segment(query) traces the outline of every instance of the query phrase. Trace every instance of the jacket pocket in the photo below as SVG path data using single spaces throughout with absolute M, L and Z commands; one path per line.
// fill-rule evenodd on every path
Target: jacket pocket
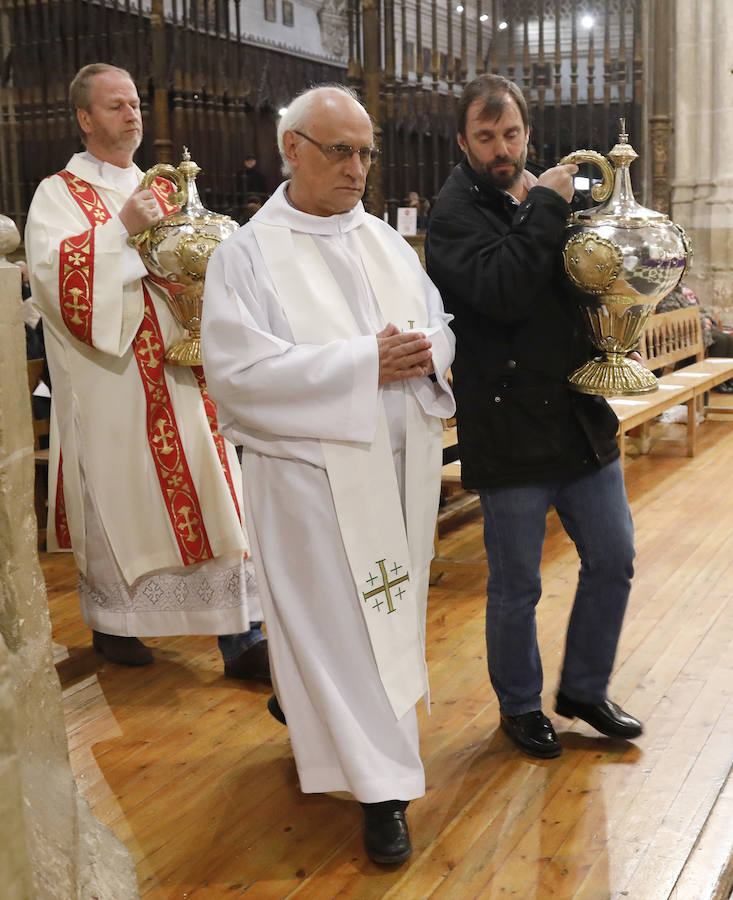
M 550 384 L 546 386 L 522 386 L 511 390 L 508 405 L 508 427 L 512 444 L 511 456 L 515 462 L 525 464 L 544 463 L 565 457 L 570 447 L 574 442 L 577 426 L 573 419 L 568 390 L 564 387 Z
M 520 386 L 504 382 L 484 382 L 481 390 L 474 393 L 473 402 L 463 405 L 459 404 L 458 414 L 461 455 L 483 469 L 495 469 L 495 467 L 544 465 L 553 461 L 565 459 L 573 447 L 584 440 L 580 426 L 573 413 L 568 389 L 558 384 Z

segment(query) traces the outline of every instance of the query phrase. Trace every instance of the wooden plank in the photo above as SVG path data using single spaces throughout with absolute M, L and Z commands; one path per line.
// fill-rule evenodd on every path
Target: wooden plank
M 460 485 L 461 481 L 461 467 L 460 460 L 443 465 L 441 472 L 441 478 L 444 484 L 456 484 Z
M 615 397 L 607 400 L 626 431 L 661 413 L 672 406 L 685 402 L 693 396 L 694 390 L 691 385 L 681 384 L 675 384 L 669 385 L 663 382 L 658 390 L 650 394 L 636 397 Z
M 442 437 L 444 449 L 457 445 L 458 441 L 457 432 L 457 427 L 455 425 L 444 428 Z
M 703 360 L 689 365 L 671 375 L 683 374 L 689 376 L 704 375 L 709 376 L 714 379 L 714 383 L 716 384 L 733 376 L 733 358 L 723 357 L 707 357 Z
M 729 834 L 733 820 L 733 775 L 729 775 L 725 786 L 718 797 L 714 807 L 704 825 L 682 872 L 669 896 L 669 900 L 686 900 L 691 897 L 704 897 L 710 900 L 728 900 L 733 889 L 733 857 L 727 847 Z

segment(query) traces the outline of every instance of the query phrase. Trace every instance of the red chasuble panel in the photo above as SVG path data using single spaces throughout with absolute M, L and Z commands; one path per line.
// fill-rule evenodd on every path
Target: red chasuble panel
M 150 189 L 154 195 L 160 206 L 164 215 L 167 216 L 179 210 L 180 206 L 170 203 L 168 197 L 176 190 L 176 186 L 170 181 L 164 178 L 159 176 L 151 184 Z
M 226 452 L 225 440 L 218 430 L 217 412 L 215 403 L 208 394 L 204 373 L 202 366 L 195 366 L 192 370 L 198 382 L 207 417 L 217 451 L 230 491 L 237 514 L 241 523 L 241 513 L 239 508 Z
M 94 260 L 94 226 L 108 221 L 110 215 L 95 190 L 88 184 L 65 170 L 58 174 L 64 179 L 71 194 L 85 214 L 91 225 L 90 229 L 78 235 L 62 240 L 59 250 L 59 300 L 61 315 L 66 326 L 72 335 L 87 345 L 92 346 L 92 331 Z
M 147 428 L 148 438 L 163 496 L 166 503 L 184 564 L 191 565 L 213 557 L 206 533 L 199 501 L 185 456 L 164 374 L 165 350 L 156 313 L 147 288 L 143 285 L 145 301 L 144 316 L 133 343 L 134 351 L 146 395 L 147 407 Z
M 62 454 L 60 451 L 56 487 L 55 510 L 54 517 L 55 531 L 57 543 L 60 549 L 70 550 L 72 546 L 65 506 L 65 501 L 63 489 L 63 465 Z

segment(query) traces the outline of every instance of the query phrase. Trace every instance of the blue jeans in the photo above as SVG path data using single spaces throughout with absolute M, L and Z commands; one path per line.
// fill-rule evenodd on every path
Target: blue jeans
M 633 525 L 619 460 L 576 479 L 479 491 L 484 517 L 484 538 L 490 574 L 487 585 L 486 636 L 489 673 L 503 713 L 514 716 L 540 709 L 543 676 L 536 631 L 535 608 L 541 596 L 540 566 L 547 513 L 554 506 L 566 532 L 575 544 L 581 563 L 576 593 L 566 636 L 565 655 L 559 690 L 580 702 L 595 703 L 605 699 L 633 576 Z
M 243 652 L 261 641 L 266 639 L 261 630 L 262 622 L 251 622 L 249 631 L 242 633 L 230 635 L 220 635 L 218 638 L 218 645 L 224 661 L 230 661 L 238 656 Z

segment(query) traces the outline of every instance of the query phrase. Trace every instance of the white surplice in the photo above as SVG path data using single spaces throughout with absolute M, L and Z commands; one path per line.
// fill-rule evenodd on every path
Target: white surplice
M 420 759 L 414 706 L 398 720 L 382 684 L 338 522 L 322 443 L 371 443 L 375 437 L 380 409 L 384 404 L 394 467 L 404 506 L 405 392 L 409 390 L 432 425 L 453 414 L 454 402 L 444 374 L 452 361 L 454 342 L 440 298 L 409 245 L 387 225 L 370 217 L 370 226 L 390 252 L 411 269 L 424 291 L 425 316 L 431 336 L 436 379 L 416 378 L 379 388 L 376 334 L 385 324 L 364 264 L 358 230 L 366 225 L 366 215 L 361 204 L 345 215 L 317 218 L 292 208 L 282 186 L 254 218 L 254 226 L 244 226 L 215 252 L 208 267 L 202 331 L 204 366 L 210 390 L 218 405 L 221 426 L 244 450 L 246 515 L 266 622 L 278 694 L 287 719 L 302 789 L 307 792 L 347 790 L 362 802 L 414 798 L 424 794 L 424 773 Z M 356 337 L 321 342 L 298 343 L 254 233 L 258 223 L 309 235 L 356 322 Z M 424 425 L 424 441 L 440 441 L 440 428 Z M 439 475 L 425 489 L 438 503 Z M 413 623 L 415 639 L 424 641 L 424 621 Z M 421 585 L 424 604 L 427 582 Z
M 243 557 L 248 546 L 237 506 L 243 514 L 239 465 L 233 445 L 225 441 L 224 452 L 231 479 L 230 485 L 219 457 L 197 379 L 188 367 L 164 366 L 164 384 L 180 439 L 180 463 L 175 478 L 187 484 L 200 505 L 201 522 L 190 526 L 203 536 L 200 558 L 183 560 L 179 531 L 186 524 L 165 491 L 150 446 L 160 422 L 154 420 L 133 346 L 144 315 L 143 278 L 147 273 L 137 253 L 126 245 L 127 234 L 117 214 L 143 175 L 136 166 L 120 169 L 83 152 L 71 158 L 65 170 L 93 187 L 111 217 L 92 228 L 91 250 L 80 250 L 74 263 L 86 252 L 84 275 L 88 274 L 89 328 L 84 340 L 72 332 L 60 304 L 60 279 L 68 270 L 63 261 L 68 241 L 90 230 L 90 221 L 59 174 L 42 181 L 30 207 L 26 232 L 26 247 L 33 297 L 43 316 L 45 341 L 53 389 L 49 499 L 49 545 L 53 550 L 59 452 L 63 451 L 63 493 L 72 547 L 80 574 L 80 597 L 84 620 L 92 629 L 120 635 L 231 634 L 249 630 L 249 620 L 262 617 L 258 598 L 248 595 Z M 149 291 L 165 348 L 183 335 L 170 313 L 160 291 L 150 284 Z M 170 429 L 159 438 L 170 441 Z

